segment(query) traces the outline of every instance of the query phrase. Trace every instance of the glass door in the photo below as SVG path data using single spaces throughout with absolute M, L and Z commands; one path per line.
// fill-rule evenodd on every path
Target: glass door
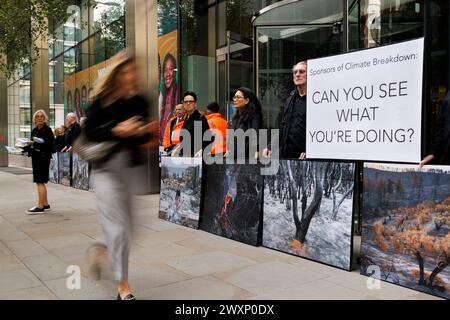
M 289 94 L 294 88 L 292 77 L 292 68 L 297 62 L 308 59 L 337 54 L 342 52 L 342 35 L 340 22 L 335 24 L 317 25 L 275 26 L 256 27 L 257 43 L 257 93 L 261 101 L 265 115 L 265 121 L 268 128 L 278 128 L 283 110 L 283 105 Z
M 283 111 L 283 105 L 289 94 L 294 88 L 292 74 L 292 66 L 301 61 L 342 53 L 344 48 L 344 29 L 343 0 L 303 0 L 299 1 L 285 0 L 273 4 L 256 13 L 252 22 L 254 30 L 256 61 L 255 67 L 256 71 L 256 92 L 262 102 L 267 129 L 279 128 L 280 117 Z
M 253 48 L 251 40 L 229 31 L 227 31 L 227 45 L 221 48 L 216 50 L 217 72 L 217 95 L 221 108 L 220 112 L 226 116 L 228 122 L 234 115 L 233 97 L 235 92 L 239 87 L 244 86 L 253 89 Z

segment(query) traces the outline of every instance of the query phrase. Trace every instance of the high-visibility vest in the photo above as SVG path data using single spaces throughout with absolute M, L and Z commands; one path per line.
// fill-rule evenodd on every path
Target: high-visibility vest
M 184 121 L 184 119 L 177 122 L 177 117 L 175 116 L 170 119 L 167 123 L 164 134 L 163 141 L 163 146 L 165 149 L 176 145 L 180 143 L 180 130 L 183 125 Z
M 180 133 L 184 123 L 184 117 L 183 120 L 182 120 L 175 124 L 172 131 L 171 138 L 172 145 L 175 146 L 179 144 L 181 139 L 180 138 Z
M 215 139 L 212 147 L 211 154 L 221 154 L 219 153 L 225 154 L 227 150 L 226 147 L 226 137 L 227 123 L 220 113 L 213 113 L 205 116 L 212 131 L 214 137 L 215 135 Z

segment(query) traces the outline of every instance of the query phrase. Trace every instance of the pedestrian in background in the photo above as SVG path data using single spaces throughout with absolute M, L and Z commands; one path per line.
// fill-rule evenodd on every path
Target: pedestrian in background
M 65 137 L 64 132 L 65 134 L 65 129 L 62 125 L 61 127 L 55 128 L 54 132 L 55 136 L 55 146 L 56 152 L 61 152 L 61 151 L 65 146 Z
M 67 129 L 65 132 L 65 147 L 60 151 L 63 152 L 70 152 L 72 148 L 72 145 L 75 140 L 79 135 L 81 133 L 81 129 L 80 125 L 77 121 L 77 117 L 75 113 L 71 112 L 66 115 L 66 121 Z
M 31 215 L 42 213 L 46 210 L 50 210 L 50 206 L 48 202 L 46 184 L 49 180 L 49 174 L 50 160 L 54 151 L 54 143 L 55 139 L 51 128 L 47 125 L 48 117 L 44 110 L 37 110 L 33 116 L 33 123 L 35 126 L 31 133 L 31 138 L 28 142 L 28 147 L 25 149 L 32 158 L 33 180 L 37 185 L 38 195 L 38 205 L 27 210 L 27 213 Z

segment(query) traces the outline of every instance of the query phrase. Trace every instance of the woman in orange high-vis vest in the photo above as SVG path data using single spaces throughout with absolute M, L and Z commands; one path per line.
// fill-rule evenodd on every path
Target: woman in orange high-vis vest
M 206 118 L 215 138 L 213 144 L 211 151 L 211 155 L 225 155 L 226 151 L 227 151 L 226 146 L 226 137 L 227 123 L 226 121 L 219 112 L 219 106 L 217 102 L 211 102 L 207 107 L 207 113 Z

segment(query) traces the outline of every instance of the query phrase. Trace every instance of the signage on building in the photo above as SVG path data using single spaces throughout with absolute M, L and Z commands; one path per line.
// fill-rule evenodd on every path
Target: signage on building
M 422 102 L 423 58 L 424 39 L 420 39 L 324 58 L 308 60 L 307 113 L 307 140 L 306 151 L 308 158 L 342 159 L 405 162 L 420 163 L 421 151 L 421 124 Z

